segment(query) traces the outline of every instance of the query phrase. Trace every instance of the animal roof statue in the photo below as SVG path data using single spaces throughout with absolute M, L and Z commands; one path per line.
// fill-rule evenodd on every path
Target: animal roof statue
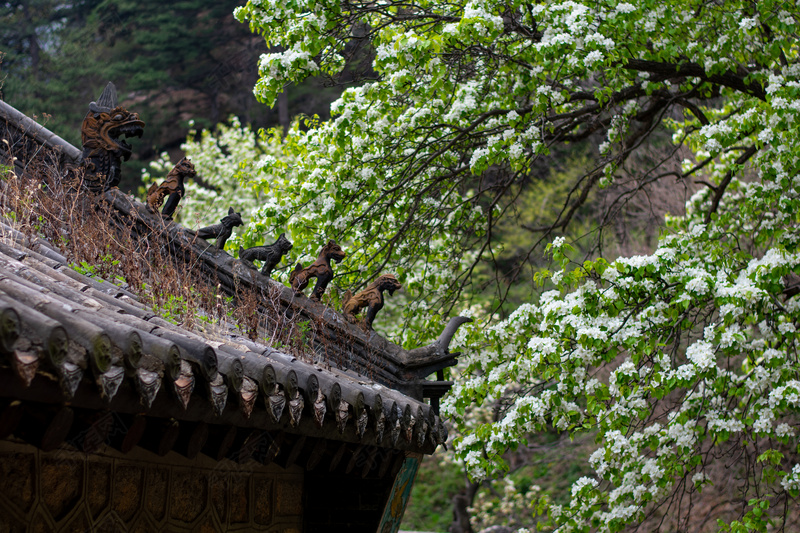
M 199 238 L 208 239 L 216 239 L 215 247 L 220 250 L 224 249 L 227 239 L 231 237 L 233 227 L 243 226 L 243 222 L 240 213 L 235 212 L 232 206 L 230 207 L 227 215 L 222 218 L 219 223 L 206 227 L 198 229 L 196 234 Z
M 292 288 L 297 296 L 302 295 L 311 278 L 317 278 L 317 282 L 312 292 L 311 299 L 319 301 L 324 293 L 328 285 L 334 276 L 331 264 L 331 260 L 339 262 L 345 258 L 346 254 L 335 241 L 329 240 L 327 244 L 322 248 L 316 261 L 309 266 L 305 268 L 298 262 L 289 279 Z
M 272 245 L 258 246 L 247 249 L 239 248 L 239 259 L 243 261 L 249 267 L 256 268 L 251 261 L 258 260 L 263 262 L 261 273 L 266 276 L 270 276 L 272 272 L 285 254 L 292 249 L 293 245 L 285 236 L 283 232 L 276 241 Z
M 393 274 L 384 274 L 372 283 L 364 290 L 353 296 L 347 291 L 343 299 L 343 313 L 348 320 L 353 323 L 357 323 L 357 316 L 363 308 L 367 308 L 367 312 L 364 320 L 364 324 L 368 330 L 372 330 L 372 324 L 377 314 L 382 308 L 384 304 L 384 299 L 383 292 L 387 290 L 391 296 L 395 290 L 399 290 L 402 286 Z
M 154 184 L 148 189 L 147 198 L 147 204 L 153 212 L 157 212 L 167 195 L 168 197 L 161 214 L 166 218 L 170 218 L 174 213 L 181 199 L 185 193 L 184 182 L 186 178 L 194 178 L 196 175 L 195 167 L 189 158 L 183 157 L 169 173 L 164 181 L 159 185 Z
M 81 180 L 84 187 L 95 193 L 106 191 L 119 185 L 122 160 L 128 160 L 132 153 L 131 146 L 120 137 L 141 137 L 145 124 L 136 113 L 130 112 L 118 105 L 116 89 L 113 83 L 109 82 L 98 100 L 89 104 L 89 110 L 81 126 L 81 135 L 83 147 L 81 167 L 84 172 Z

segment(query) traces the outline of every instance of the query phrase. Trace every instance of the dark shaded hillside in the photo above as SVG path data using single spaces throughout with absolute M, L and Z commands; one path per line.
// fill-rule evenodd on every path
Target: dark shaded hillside
M 144 138 L 134 141 L 134 159 L 146 160 L 163 151 L 177 149 L 187 135 L 189 120 L 194 120 L 197 127 L 210 127 L 234 114 L 256 127 L 270 127 L 288 123 L 290 117 L 303 113 L 327 116 L 329 103 L 338 95 L 339 89 L 322 87 L 315 81 L 290 89 L 274 110 L 257 102 L 251 91 L 257 78 L 258 57 L 268 51 L 263 38 L 252 34 L 247 26 L 234 21 L 232 13 L 238 1 L 187 0 L 176 2 L 109 0 L 86 0 L 68 4 L 47 0 L 23 0 L 0 4 L 0 50 L 3 56 L 0 66 L 0 97 L 24 113 L 37 118 L 68 141 L 80 145 L 79 128 L 89 102 L 95 100 L 109 79 L 117 85 L 121 104 L 138 113 L 146 123 Z M 138 187 L 138 164 L 124 166 L 122 189 Z

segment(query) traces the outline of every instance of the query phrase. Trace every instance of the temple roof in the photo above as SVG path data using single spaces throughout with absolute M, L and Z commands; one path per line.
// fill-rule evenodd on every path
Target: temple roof
M 7 224 L 0 224 L 0 311 L 5 373 L 14 372 L 16 380 L 3 379 L 4 389 L 0 395 L 45 402 L 67 402 L 70 406 L 167 417 L 272 430 L 278 429 L 331 439 L 430 453 L 447 438 L 445 428 L 430 406 L 375 382 L 331 368 L 310 364 L 230 331 L 194 332 L 175 325 L 154 313 L 124 288 L 80 274 L 70 267 L 66 259 L 42 240 L 32 242 Z
M 430 454 L 447 439 L 447 432 L 434 407 L 423 402 L 423 397 L 438 398 L 451 384 L 424 380 L 426 376 L 456 362 L 447 345 L 464 318 L 453 317 L 436 343 L 409 351 L 345 320 L 337 310 L 303 297 L 198 238 L 195 233 L 150 211 L 144 204 L 114 188 L 98 200 L 133 235 L 156 235 L 165 250 L 222 293 L 234 295 L 249 291 L 264 298 L 256 312 L 274 320 L 313 320 L 316 326 L 307 351 L 299 356 L 264 342 L 264 331 L 248 336 L 234 324 L 222 321 L 190 329 L 174 324 L 126 288 L 79 273 L 54 245 L 35 235 L 21 233 L 7 217 L 0 225 L 0 398 L 149 417 L 198 424 L 240 428 L 350 443 L 360 447 L 383 448 Z M 56 150 L 56 158 L 71 160 L 78 150 L 2 102 L 3 136 L 17 146 L 28 144 Z M 4 430 L 3 415 L 0 411 L 0 438 Z M 168 440 L 160 447 L 172 448 Z

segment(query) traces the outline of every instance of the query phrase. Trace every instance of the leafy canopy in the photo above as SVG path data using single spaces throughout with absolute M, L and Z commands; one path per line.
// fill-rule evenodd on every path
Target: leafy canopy
M 631 155 L 649 148 L 663 124 L 672 127 L 674 147 L 664 160 L 636 170 L 639 187 L 658 180 L 695 181 L 704 187 L 688 203 L 686 216 L 669 218 L 669 229 L 652 255 L 572 264 L 568 245 L 558 236 L 547 248 L 563 268 L 551 275 L 559 290 L 544 293 L 538 306 L 523 305 L 507 319 L 463 338 L 468 368 L 444 407 L 468 433 L 456 446 L 474 477 L 491 476 L 506 468 L 502 453 L 523 443 L 527 432 L 549 429 L 596 432 L 598 447 L 590 462 L 595 474 L 576 481 L 564 506 L 549 505 L 547 523 L 563 531 L 616 530 L 651 517 L 670 516 L 681 529 L 692 520 L 690 503 L 705 486 L 737 481 L 740 515 L 719 515 L 735 530 L 758 530 L 796 515 L 800 481 L 796 433 L 800 396 L 796 336 L 800 307 L 793 283 L 800 271 L 798 212 L 800 208 L 800 67 L 797 48 L 800 13 L 796 2 L 674 0 L 505 2 L 493 0 L 342 2 L 334 0 L 251 1 L 235 14 L 285 51 L 262 56 L 255 95 L 270 104 L 284 85 L 321 72 L 335 77 L 342 71 L 354 42 L 368 40 L 374 47 L 373 78 L 347 91 L 333 106 L 334 118 L 294 138 L 298 158 L 277 204 L 260 212 L 265 225 L 287 225 L 297 234 L 323 234 L 347 241 L 354 250 L 351 261 L 375 274 L 392 266 L 413 291 L 436 290 L 446 310 L 454 304 L 479 261 L 498 247 L 491 230 L 520 193 L 540 176 L 538 163 L 560 145 L 603 137 L 597 158 L 574 182 L 556 218 L 544 228 L 531 228 L 533 248 L 566 226 L 594 188 L 608 186 L 628 171 Z M 468 410 L 474 404 L 497 406 L 496 422 L 470 424 Z M 678 154 L 686 154 L 682 166 L 673 171 L 664 163 Z M 733 465 L 722 477 L 720 464 Z

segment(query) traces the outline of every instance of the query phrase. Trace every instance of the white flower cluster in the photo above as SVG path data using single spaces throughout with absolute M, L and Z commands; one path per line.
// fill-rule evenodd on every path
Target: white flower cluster
M 784 477 L 781 481 L 781 486 L 787 491 L 791 491 L 797 493 L 800 489 L 800 464 L 795 464 L 791 472 Z
M 188 139 L 181 145 L 181 149 L 192 162 L 203 185 L 193 181 L 185 182 L 186 194 L 180 205 L 177 218 L 189 227 L 201 227 L 218 223 L 231 206 L 247 221 L 266 212 L 277 212 L 283 208 L 272 195 L 265 194 L 269 189 L 260 188 L 257 183 L 267 181 L 275 183 L 277 174 L 292 161 L 282 150 L 280 132 L 254 132 L 249 126 L 243 125 L 237 117 L 231 117 L 228 123 L 218 125 L 215 131 L 190 132 Z M 230 249 L 236 249 L 241 244 L 248 246 L 264 243 L 262 232 L 251 225 L 242 230 L 235 230 L 235 236 L 227 242 Z M 145 186 L 161 180 L 173 166 L 165 152 L 160 158 L 150 164 L 150 171 L 143 169 L 143 179 Z
M 495 0 L 467 0 L 444 3 L 424 2 L 401 18 L 382 2 L 359 12 L 361 4 L 260 0 L 237 11 L 287 51 L 266 57 L 255 93 L 269 103 L 286 84 L 315 72 L 340 73 L 344 38 L 329 27 L 332 20 L 358 20 L 373 30 L 376 80 L 347 90 L 332 107 L 333 119 L 292 137 L 295 163 L 272 184 L 259 182 L 258 189 L 283 193 L 262 212 L 261 228 L 289 227 L 300 240 L 295 248 L 313 248 L 309 227 L 354 243 L 345 270 L 380 255 L 381 245 L 415 211 L 422 232 L 397 244 L 393 252 L 422 258 L 415 262 L 389 261 L 402 266 L 406 287 L 442 295 L 448 279 L 456 279 L 471 257 L 458 237 L 483 231 L 489 215 L 477 209 L 470 185 L 489 172 L 527 173 L 536 157 L 546 154 L 557 117 L 572 117 L 592 97 L 603 110 L 600 175 L 607 186 L 617 178 L 620 151 L 629 149 L 631 127 L 656 94 L 712 94 L 667 120 L 682 151 L 684 180 L 705 184 L 687 202 L 685 216 L 668 217 L 669 228 L 654 253 L 608 261 L 594 260 L 552 274 L 560 287 L 484 330 L 472 329 L 463 348 L 464 374 L 442 406 L 468 437 L 456 441 L 457 453 L 475 477 L 486 478 L 502 469 L 504 451 L 517 445 L 528 431 L 592 429 L 601 441 L 591 463 L 596 473 L 575 483 L 568 505 L 551 507 L 549 515 L 562 531 L 619 530 L 640 518 L 647 502 L 657 503 L 683 482 L 707 483 L 703 468 L 692 459 L 723 441 L 732 446 L 765 438 L 779 447 L 791 440 L 800 399 L 796 359 L 800 298 L 785 291 L 788 279 L 800 273 L 800 69 L 795 35 L 800 31 L 797 10 L 762 2 L 703 11 L 703 17 L 678 0 L 598 2 L 555 0 L 517 7 Z M 623 66 L 632 61 L 690 66 L 703 72 L 674 83 Z M 415 326 L 427 332 L 424 305 L 414 305 Z M 784 490 L 798 490 L 798 469 L 783 478 Z M 497 418 L 472 419 L 475 405 L 482 414 L 501 404 Z M 559 237 L 549 249 L 566 258 L 569 249 Z M 751 69 L 741 83 L 728 83 L 744 68 Z M 642 97 L 614 100 L 631 90 Z M 770 28 L 770 40 L 760 36 L 764 23 Z M 278 157 L 263 168 L 282 167 Z

